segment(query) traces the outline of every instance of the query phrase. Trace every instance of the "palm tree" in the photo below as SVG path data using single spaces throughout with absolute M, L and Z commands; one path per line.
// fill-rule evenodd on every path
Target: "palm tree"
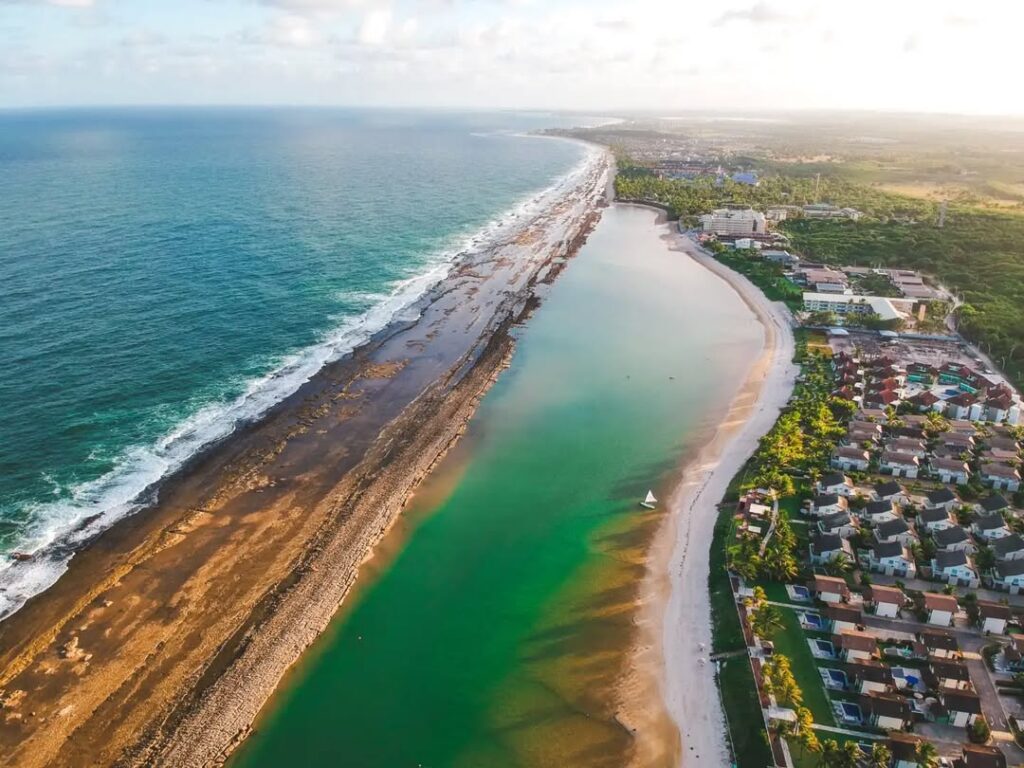
M 915 758 L 921 768 L 938 768 L 939 764 L 939 756 L 936 747 L 930 741 L 922 741 L 918 743 L 915 753 Z
M 760 606 L 754 613 L 751 620 L 751 624 L 752 628 L 757 635 L 765 639 L 770 639 L 773 635 L 784 627 L 784 621 L 781 612 L 776 606 L 766 603 Z
M 841 751 L 839 765 L 843 768 L 858 768 L 862 753 L 857 743 L 852 741 L 847 741 L 843 746 Z
M 892 756 L 891 750 L 882 742 L 876 742 L 873 747 L 870 757 L 870 764 L 871 768 L 889 768 L 891 762 Z
M 819 765 L 823 768 L 838 768 L 839 764 L 838 761 L 841 751 L 838 742 L 833 739 L 829 739 L 822 742 L 821 755 L 819 759 Z
M 838 552 L 825 564 L 826 573 L 831 576 L 841 576 L 848 572 L 853 568 L 849 556 L 842 552 Z

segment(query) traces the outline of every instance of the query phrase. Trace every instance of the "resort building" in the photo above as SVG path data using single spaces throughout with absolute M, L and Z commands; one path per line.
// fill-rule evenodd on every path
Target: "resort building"
M 968 464 L 961 459 L 941 458 L 933 457 L 928 460 L 928 466 L 931 474 L 942 482 L 950 484 L 963 485 L 969 481 L 971 474 Z
M 886 297 L 866 296 L 838 293 L 807 292 L 803 294 L 803 310 L 810 312 L 830 312 L 841 317 L 849 315 L 876 315 L 883 320 L 896 320 L 906 318 L 905 313 L 898 310 L 894 300 Z
M 813 595 L 822 602 L 831 603 L 839 602 L 848 600 L 850 593 L 849 588 L 845 580 L 840 578 L 818 575 L 817 574 L 808 586 Z
M 974 547 L 973 542 L 969 534 L 965 529 L 958 525 L 955 525 L 937 530 L 933 533 L 933 537 L 936 547 L 939 552 L 961 551 L 968 552 L 974 552 Z
M 943 506 L 924 509 L 918 514 L 917 521 L 918 530 L 923 529 L 933 534 L 943 530 L 951 528 L 957 525 L 957 521 L 952 512 Z
M 894 452 L 894 451 L 887 450 L 883 452 L 879 465 L 880 470 L 889 474 L 895 477 L 903 477 L 912 479 L 918 476 L 920 468 L 920 459 L 916 456 Z
M 817 219 L 840 218 L 858 221 L 863 215 L 863 213 L 855 209 L 847 207 L 839 207 L 834 205 L 823 203 L 816 203 L 803 206 L 803 213 L 804 217 Z
M 719 235 L 739 235 L 764 234 L 767 228 L 764 214 L 749 208 L 725 208 L 715 210 L 700 217 L 702 231 Z
M 908 547 L 900 541 L 878 542 L 874 543 L 867 556 L 866 566 L 873 572 L 913 579 L 917 575 L 915 560 Z
M 844 557 L 852 564 L 855 556 L 852 546 L 849 540 L 837 534 L 826 533 L 812 538 L 809 544 L 809 558 L 811 563 L 815 565 L 825 565 L 835 561 L 839 558 Z
M 1024 539 L 1018 534 L 1014 533 L 1009 536 L 1001 538 L 991 542 L 990 547 L 998 561 L 1015 560 L 1024 558 Z
M 840 446 L 834 450 L 831 459 L 831 463 L 833 467 L 846 471 L 865 471 L 869 468 L 870 458 L 868 451 L 852 446 Z

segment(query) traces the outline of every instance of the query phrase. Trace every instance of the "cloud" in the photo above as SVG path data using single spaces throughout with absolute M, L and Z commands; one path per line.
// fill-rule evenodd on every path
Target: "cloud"
M 920 38 L 916 33 L 912 33 L 905 38 L 902 47 L 903 53 L 911 53 L 917 50 L 920 45 Z
M 376 9 L 366 14 L 359 29 L 357 37 L 361 44 L 369 46 L 378 46 L 384 43 L 388 36 L 392 19 L 390 10 L 384 9 Z
M 96 4 L 95 0 L 0 0 L 0 5 L 42 5 L 56 7 L 81 9 L 94 7 Z
M 263 5 L 279 9 L 293 14 L 312 15 L 324 15 L 335 14 L 387 5 L 390 4 L 382 0 L 257 0 Z
M 765 24 L 785 22 L 792 20 L 791 15 L 776 9 L 764 2 L 758 2 L 748 8 L 732 9 L 725 12 L 712 22 L 714 26 L 721 26 L 733 22 L 748 22 L 754 24 Z

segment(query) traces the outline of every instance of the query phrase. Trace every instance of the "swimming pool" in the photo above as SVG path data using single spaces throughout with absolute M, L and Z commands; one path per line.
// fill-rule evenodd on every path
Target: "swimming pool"
M 858 705 L 847 702 L 841 702 L 839 705 L 839 714 L 844 722 L 853 723 L 860 723 L 862 719 L 861 709 Z
M 811 598 L 811 593 L 807 587 L 800 585 L 786 584 L 786 590 L 788 595 L 791 600 L 799 602 L 810 602 Z
M 823 629 L 824 623 L 820 615 L 813 613 L 803 613 L 799 615 L 801 623 L 803 627 L 818 630 Z
M 827 687 L 845 689 L 847 685 L 847 678 L 844 672 L 840 670 L 830 669 L 821 669 L 820 671 L 823 682 Z
M 835 653 L 833 644 L 829 641 L 825 640 L 815 639 L 812 643 L 819 655 L 823 655 L 829 657 L 834 657 Z

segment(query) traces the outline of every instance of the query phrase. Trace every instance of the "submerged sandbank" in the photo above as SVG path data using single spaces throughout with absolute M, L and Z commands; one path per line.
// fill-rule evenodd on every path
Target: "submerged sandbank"
M 419 304 L 418 319 L 396 321 L 353 354 L 325 368 L 255 424 L 235 434 L 167 483 L 154 507 L 116 524 L 75 557 L 66 575 L 0 626 L 0 688 L 4 693 L 4 718 L 0 723 L 0 761 L 21 766 L 101 764 L 148 765 L 208 765 L 218 762 L 237 744 L 287 668 L 327 625 L 355 578 L 360 563 L 396 517 L 410 492 L 458 437 L 513 348 L 512 328 L 530 314 L 542 284 L 552 281 L 598 219 L 608 158 L 596 152 L 571 187 L 545 210 L 507 230 L 493 246 L 466 256 Z

